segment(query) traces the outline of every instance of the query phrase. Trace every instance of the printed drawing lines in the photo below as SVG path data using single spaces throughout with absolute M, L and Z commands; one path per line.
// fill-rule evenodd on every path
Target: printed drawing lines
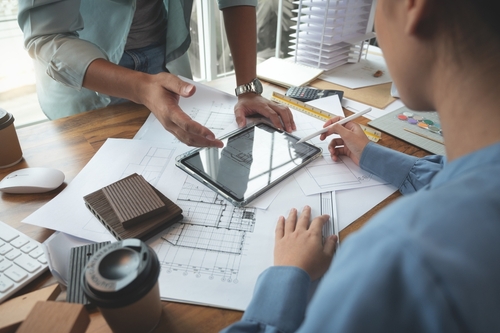
M 174 149 L 151 147 L 142 158 L 140 162 L 136 164 L 132 163 L 128 164 L 123 173 L 122 177 L 130 174 L 135 173 L 142 175 L 148 182 L 154 186 L 156 186 L 162 174 L 166 168 L 168 164 L 174 153 Z
M 235 121 L 233 110 L 232 106 L 221 103 L 212 102 L 210 107 L 206 110 L 202 110 L 201 108 L 193 108 L 191 111 L 192 116 L 191 117 L 201 124 L 208 128 L 217 135 L 218 133 L 222 131 Z
M 178 198 L 177 204 L 183 209 L 184 219 L 179 223 L 171 227 L 161 238 L 162 242 L 155 248 L 163 268 L 168 273 L 180 272 L 184 275 L 193 274 L 198 277 L 207 276 L 210 280 L 218 277 L 221 281 L 237 283 L 241 260 L 244 253 L 245 243 L 249 234 L 253 232 L 255 225 L 255 208 L 236 208 L 209 189 L 186 182 Z
M 329 154 L 327 155 L 324 153 L 323 158 L 315 160 L 312 164 L 305 167 L 306 171 L 309 176 L 310 180 L 314 182 L 319 188 L 328 188 L 334 186 L 344 186 L 354 184 L 358 184 L 372 180 L 372 176 L 370 173 L 363 171 L 353 163 L 351 159 L 339 157 L 340 162 L 333 162 Z M 327 148 L 322 150 L 328 152 Z M 354 170 L 360 170 L 358 172 Z

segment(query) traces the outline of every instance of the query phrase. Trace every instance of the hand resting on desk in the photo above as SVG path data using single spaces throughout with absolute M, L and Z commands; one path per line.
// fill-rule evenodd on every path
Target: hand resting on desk
M 243 94 L 238 97 L 238 102 L 234 108 L 237 123 L 239 127 L 245 126 L 246 122 L 245 117 L 254 114 L 260 114 L 269 119 L 276 128 L 283 129 L 289 133 L 297 129 L 294 122 L 292 113 L 288 107 L 271 101 L 259 95 L 250 92 Z
M 326 272 L 330 265 L 335 251 L 337 240 L 337 236 L 331 235 L 323 245 L 322 238 L 322 230 L 323 226 L 329 219 L 329 215 L 322 215 L 315 218 L 311 222 L 311 208 L 306 205 L 297 220 L 297 210 L 293 208 L 286 219 L 281 215 L 279 219 L 276 228 L 274 258 L 274 264 L 277 266 L 294 266 L 302 269 L 307 272 L 312 280 L 318 279 Z
M 364 149 L 369 142 L 369 140 L 359 125 L 353 122 L 349 122 L 343 125 L 338 124 L 330 128 L 328 132 L 324 133 L 320 136 L 320 140 L 325 140 L 328 135 L 335 134 L 339 134 L 342 138 L 336 138 L 331 141 L 328 147 L 331 156 L 334 161 L 338 161 L 338 155 L 345 155 L 351 158 L 355 164 L 359 166 L 361 156 Z M 342 119 L 342 117 L 334 117 L 327 121 L 324 125 L 326 127 Z

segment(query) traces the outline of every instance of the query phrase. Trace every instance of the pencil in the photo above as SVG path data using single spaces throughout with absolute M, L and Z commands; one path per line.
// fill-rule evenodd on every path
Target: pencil
M 346 123 L 363 115 L 371 111 L 372 109 L 373 108 L 369 108 L 342 119 L 337 122 L 326 127 L 301 139 L 297 142 L 297 144 L 306 141 L 323 133 L 327 132 L 329 128 L 336 124 L 342 124 Z

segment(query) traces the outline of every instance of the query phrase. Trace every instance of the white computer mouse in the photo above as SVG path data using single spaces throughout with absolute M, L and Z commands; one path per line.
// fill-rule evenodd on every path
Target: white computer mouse
M 0 191 L 7 193 L 23 194 L 28 193 L 41 193 L 53 190 L 59 187 L 64 181 L 65 177 L 64 173 L 59 170 L 51 168 L 34 167 L 32 168 L 26 168 L 15 171 L 7 175 L 0 183 Z

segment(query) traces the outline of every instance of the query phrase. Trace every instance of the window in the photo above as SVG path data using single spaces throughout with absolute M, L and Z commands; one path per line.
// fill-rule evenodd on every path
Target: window
M 209 1 L 197 0 L 194 5 L 191 22 L 191 29 L 192 43 L 189 53 L 194 79 L 201 81 L 209 81 L 233 73 L 234 69 L 229 48 L 225 34 L 224 24 L 221 11 L 219 11 L 215 0 Z M 289 36 L 291 32 L 293 9 L 292 0 L 259 0 L 257 8 L 257 40 L 258 62 L 277 55 L 281 57 L 286 56 L 289 50 Z M 277 26 L 281 15 L 280 34 L 277 33 Z M 279 52 L 276 53 L 276 40 L 279 40 Z
M 15 126 L 19 127 L 38 122 L 43 121 L 47 119 L 40 109 L 36 95 L 34 70 L 32 60 L 24 49 L 22 32 L 17 23 L 17 18 L 18 4 L 17 0 L 2 0 L 0 3 L 0 51 L 0 93 L 0 107 L 13 114 L 15 119 Z

